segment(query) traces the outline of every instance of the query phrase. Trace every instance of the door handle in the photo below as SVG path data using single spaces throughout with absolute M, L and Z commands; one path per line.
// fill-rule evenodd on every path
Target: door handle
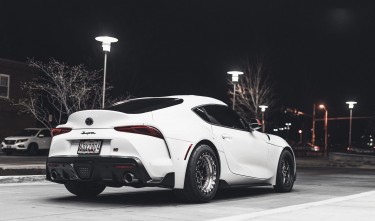
M 222 139 L 226 140 L 230 140 L 228 141 L 232 140 L 232 137 L 230 135 L 226 134 L 222 134 L 221 137 L 222 135 Z

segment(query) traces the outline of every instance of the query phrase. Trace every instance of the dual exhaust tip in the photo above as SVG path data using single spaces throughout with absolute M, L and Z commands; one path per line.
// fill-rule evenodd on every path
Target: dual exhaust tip
M 133 175 L 135 174 L 129 173 L 125 173 L 123 178 L 124 182 L 128 184 L 136 183 L 140 180 L 138 179 Z
M 124 182 L 128 184 L 131 184 L 136 183 L 140 180 L 136 178 L 134 174 L 130 173 L 125 173 L 123 179 Z M 51 180 L 56 180 L 58 179 L 58 175 L 56 171 L 54 170 L 52 171 L 51 172 Z
M 54 170 L 52 171 L 51 172 L 51 180 L 56 180 L 58 176 L 57 172 Z

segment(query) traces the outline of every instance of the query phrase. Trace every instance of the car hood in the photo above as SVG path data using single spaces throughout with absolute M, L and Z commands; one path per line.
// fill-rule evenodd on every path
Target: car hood
M 24 136 L 13 136 L 11 137 L 6 137 L 5 140 L 14 140 L 25 139 L 29 139 L 33 137 L 28 136 L 30 137 Z
M 268 143 L 276 146 L 283 147 L 289 146 L 289 144 L 282 138 L 278 136 L 270 134 L 268 134 L 270 138 L 270 141 L 269 139 Z

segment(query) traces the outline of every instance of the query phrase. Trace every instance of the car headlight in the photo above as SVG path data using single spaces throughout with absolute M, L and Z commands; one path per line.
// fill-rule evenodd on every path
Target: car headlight
M 18 140 L 14 143 L 20 143 L 25 142 L 29 139 L 21 139 L 19 140 Z

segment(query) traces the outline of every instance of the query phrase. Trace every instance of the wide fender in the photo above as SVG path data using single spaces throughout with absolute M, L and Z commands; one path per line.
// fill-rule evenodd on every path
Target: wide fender
M 190 155 L 196 144 L 191 142 L 176 139 L 166 138 L 166 142 L 167 142 L 169 147 L 174 170 L 175 178 L 174 188 L 177 189 L 182 189 L 184 188 L 184 184 L 186 172 L 187 167 Z

